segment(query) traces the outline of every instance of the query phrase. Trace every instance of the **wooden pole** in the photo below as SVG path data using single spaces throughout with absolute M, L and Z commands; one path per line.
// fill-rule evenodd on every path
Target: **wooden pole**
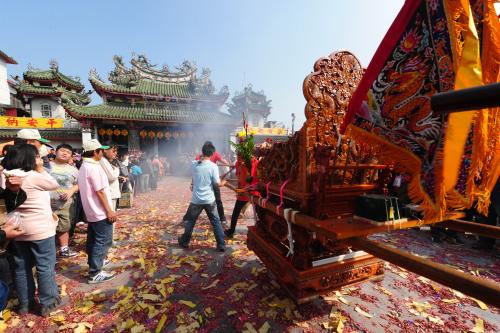
M 500 106 L 500 83 L 493 83 L 491 84 L 453 91 L 449 91 L 435 94 L 431 98 L 431 107 L 434 113 L 445 113 L 465 111 L 477 110 Z
M 351 245 L 357 249 L 365 251 L 377 257 L 387 261 L 449 287 L 460 291 L 470 296 L 478 299 L 497 307 L 500 307 L 500 284 L 478 277 L 467 274 L 438 263 L 415 256 L 403 251 L 363 238 L 357 237 L 345 240 Z
M 468 232 L 476 234 L 487 237 L 498 239 L 500 238 L 500 227 L 490 225 L 482 224 L 475 222 L 466 221 L 458 219 L 452 219 L 454 220 L 449 220 L 438 224 L 439 227 L 443 227 L 463 232 Z

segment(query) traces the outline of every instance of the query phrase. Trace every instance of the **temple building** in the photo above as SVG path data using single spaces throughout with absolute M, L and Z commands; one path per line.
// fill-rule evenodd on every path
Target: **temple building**
M 71 77 L 60 72 L 57 62 L 53 60 L 48 70 L 36 69 L 30 65 L 27 71 L 23 73 L 23 80 L 17 77 L 7 81 L 10 90 L 11 102 L 9 106 L 4 106 L 0 118 L 0 139 L 11 139 L 15 138 L 17 131 L 22 128 L 38 128 L 42 136 L 52 141 L 53 146 L 64 141 L 77 147 L 81 147 L 81 132 L 79 122 L 66 113 L 63 105 L 69 101 L 75 105 L 87 105 L 90 101 L 89 93 L 84 92 L 84 85 L 76 78 Z
M 263 128 L 271 111 L 271 105 L 270 107 L 271 100 L 268 100 L 263 91 L 258 92 L 254 92 L 251 83 L 244 88 L 243 92 L 236 92 L 229 106 L 229 111 L 237 123 L 241 123 L 243 112 L 247 116 L 248 124 L 252 127 Z
M 236 93 L 228 107 L 234 122 L 238 127 L 235 133 L 242 133 L 242 129 L 243 114 L 245 114 L 248 124 L 250 133 L 254 134 L 254 141 L 257 146 L 266 141 L 270 140 L 275 142 L 288 140 L 287 132 L 282 123 L 275 121 L 268 121 L 267 119 L 271 112 L 271 100 L 268 100 L 263 91 L 255 92 L 251 84 L 244 88 L 243 92 Z
M 216 94 L 210 78 L 210 70 L 204 68 L 198 76 L 198 70 L 193 63 L 186 61 L 172 71 L 165 64 L 161 69 L 150 63 L 144 54 L 131 57 L 130 66 L 126 66 L 120 56 L 113 56 L 115 67 L 108 75 L 109 82 L 104 81 L 95 70 L 90 70 L 89 79 L 92 86 L 102 99 L 102 104 L 90 106 L 76 105 L 70 102 L 65 105 L 68 112 L 81 123 L 83 128 L 94 132 L 101 142 L 111 141 L 120 145 L 127 146 L 129 150 L 141 150 L 168 156 L 193 153 L 199 150 L 203 141 L 212 140 L 220 151 L 226 151 L 228 147 L 228 139 L 234 127 L 231 116 L 220 111 L 230 94 L 225 86 Z

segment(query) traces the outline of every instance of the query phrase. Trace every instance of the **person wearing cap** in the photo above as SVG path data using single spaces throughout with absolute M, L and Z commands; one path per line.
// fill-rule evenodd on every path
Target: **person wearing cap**
M 39 152 L 43 162 L 43 167 L 48 170 L 50 170 L 50 162 L 47 156 L 49 152 L 45 145 L 51 142 L 49 140 L 42 138 L 38 130 L 36 129 L 22 129 L 17 132 L 17 136 L 14 141 L 16 146 L 17 145 L 24 143 L 30 144 L 35 146 Z
M 78 185 L 85 214 L 88 222 L 87 233 L 86 249 L 88 257 L 89 273 L 88 283 L 100 283 L 113 279 L 115 274 L 102 270 L 104 264 L 104 260 L 112 243 L 113 224 L 116 220 L 116 214 L 112 209 L 111 196 L 108 178 L 100 165 L 100 161 L 103 157 L 103 150 L 109 149 L 109 146 L 103 146 L 96 138 L 83 143 L 83 162 L 79 170 L 78 177 Z

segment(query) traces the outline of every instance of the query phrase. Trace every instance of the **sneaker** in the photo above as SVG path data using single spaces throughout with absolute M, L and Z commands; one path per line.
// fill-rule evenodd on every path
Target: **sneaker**
M 60 250 L 59 253 L 59 257 L 66 258 L 68 258 L 73 257 L 78 255 L 78 252 L 73 251 L 71 248 L 67 247 L 65 248 Z
M 103 271 L 101 271 L 95 275 L 91 277 L 89 277 L 88 282 L 90 284 L 95 284 L 105 282 L 110 280 L 114 278 L 115 276 L 115 274 L 114 273 L 110 273 Z

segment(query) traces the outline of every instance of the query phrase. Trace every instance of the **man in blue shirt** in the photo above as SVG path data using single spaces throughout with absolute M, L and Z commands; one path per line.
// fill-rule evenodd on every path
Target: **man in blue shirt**
M 206 142 L 202 148 L 202 159 L 192 162 L 192 197 L 191 202 L 184 217 L 185 230 L 183 235 L 178 238 L 179 245 L 184 248 L 188 248 L 194 226 L 198 217 L 204 209 L 212 225 L 217 244 L 217 250 L 224 252 L 225 248 L 224 234 L 217 210 L 213 188 L 215 186 L 224 186 L 225 180 L 220 181 L 218 169 L 217 165 L 210 161 L 210 157 L 215 153 L 215 148 L 211 142 Z

